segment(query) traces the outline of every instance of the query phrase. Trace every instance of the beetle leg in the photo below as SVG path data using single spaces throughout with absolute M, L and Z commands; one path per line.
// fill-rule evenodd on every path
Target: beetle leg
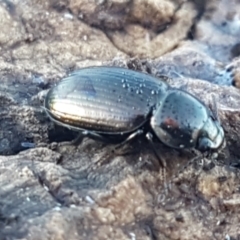
M 104 142 L 106 142 L 110 140 L 106 137 L 102 136 L 102 135 L 92 131 L 84 130 L 85 131 L 81 131 L 78 135 L 71 143 L 75 145 L 81 144 L 80 143 L 84 137 L 88 137 L 92 139 Z
M 120 155 L 122 156 L 125 155 L 129 154 L 130 152 L 132 153 L 134 152 L 130 151 L 129 150 L 129 149 L 126 150 L 126 144 L 140 135 L 143 134 L 143 130 L 140 129 L 136 131 L 131 134 L 124 140 L 118 144 L 115 144 L 111 150 L 111 154 Z M 124 146 L 125 148 L 123 148 Z
M 101 162 L 102 165 L 106 160 L 109 161 L 109 158 L 113 155 L 111 154 L 117 155 L 121 155 L 121 156 L 129 154 L 131 152 L 132 154 L 132 151 L 126 151 L 126 149 L 123 150 L 122 147 L 125 147 L 127 143 L 134 139 L 140 135 L 143 134 L 143 130 L 139 129 L 131 134 L 124 140 L 118 144 L 116 144 L 111 148 L 108 149 L 110 150 L 107 156 L 104 157 L 107 159 L 103 159 L 101 158 L 94 162 L 97 163 Z
M 83 139 L 83 138 L 88 137 L 95 140 L 99 140 L 103 142 L 107 142 L 108 140 L 108 138 L 94 132 L 88 131 L 81 131 L 72 141 L 68 142 L 64 142 L 58 143 L 62 146 L 63 145 L 73 145 L 77 147 L 79 145 L 80 145 Z
M 140 135 L 143 134 L 144 131 L 142 129 L 138 129 L 138 130 L 129 135 L 125 140 L 115 146 L 115 149 L 121 148 L 123 146 L 127 143 L 134 139 Z
M 160 165 L 164 168 L 166 168 L 166 162 L 164 158 L 159 156 L 159 154 L 157 152 L 153 142 L 153 137 L 151 133 L 149 131 L 146 135 L 147 140 L 148 140 L 153 151 L 158 160 Z

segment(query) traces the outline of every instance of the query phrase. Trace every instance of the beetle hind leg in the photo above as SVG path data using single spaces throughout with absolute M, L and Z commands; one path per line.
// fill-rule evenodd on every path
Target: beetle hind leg
M 61 145 L 65 145 L 63 146 L 68 145 L 72 145 L 76 147 L 80 145 L 82 141 L 85 137 L 89 137 L 91 139 L 105 143 L 103 142 L 109 142 L 109 139 L 106 137 L 92 131 L 82 130 L 84 131 L 79 131 L 78 135 L 72 140 L 67 142 L 62 142 L 58 144 Z
M 70 142 L 74 145 L 76 145 L 80 144 L 83 138 L 88 137 L 94 140 L 102 142 L 109 142 L 109 138 L 106 136 L 104 136 L 95 132 L 86 130 L 82 131 L 81 131 L 75 139 Z

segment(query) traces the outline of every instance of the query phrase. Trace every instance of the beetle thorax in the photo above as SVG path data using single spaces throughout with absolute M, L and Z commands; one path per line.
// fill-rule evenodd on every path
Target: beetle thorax
M 154 111 L 153 116 L 151 120 L 151 126 L 153 130 L 159 139 L 160 140 L 167 145 L 174 148 L 189 148 L 196 147 L 199 135 L 208 118 L 208 111 L 202 103 L 192 96 L 180 90 L 172 89 L 163 101 L 161 105 Z

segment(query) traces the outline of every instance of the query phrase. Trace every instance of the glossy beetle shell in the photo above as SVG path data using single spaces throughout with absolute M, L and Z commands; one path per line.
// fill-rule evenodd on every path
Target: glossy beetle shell
M 115 134 L 131 132 L 143 125 L 151 116 L 152 110 L 160 104 L 165 94 L 167 93 L 168 85 L 164 82 L 149 75 L 142 73 L 122 68 L 114 67 L 91 67 L 75 72 L 70 76 L 57 83 L 48 93 L 45 100 L 45 107 L 50 118 L 59 124 L 67 126 L 72 129 L 79 130 L 89 130 L 106 134 Z
M 143 130 L 153 132 L 159 140 L 170 147 L 177 148 L 196 148 L 201 151 L 216 150 L 220 148 L 224 141 L 224 132 L 218 120 L 201 101 L 190 94 L 181 90 L 172 88 L 167 84 L 159 79 L 143 73 L 116 67 L 93 67 L 81 69 L 57 83 L 48 93 L 45 100 L 45 109 L 50 118 L 56 123 L 74 130 L 82 131 L 94 137 L 97 135 L 102 139 L 103 135 L 124 136 L 125 140 L 129 137 L 131 132 L 136 137 L 139 128 L 143 127 Z

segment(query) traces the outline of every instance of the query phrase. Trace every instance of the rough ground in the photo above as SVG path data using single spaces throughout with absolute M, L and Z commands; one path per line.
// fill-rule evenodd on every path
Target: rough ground
M 195 239 L 240 239 L 239 215 L 240 197 L 240 154 L 239 150 L 240 144 L 240 52 L 240 3 L 236 0 L 185 1 L 181 0 L 98 0 L 2 0 L 0 4 L 0 172 L 0 240 L 19 239 L 39 240 L 54 239 L 101 239 L 163 240 L 168 239 L 190 240 Z M 100 143 L 87 138 L 78 146 L 67 145 L 62 143 L 72 140 L 76 134 L 53 125 L 46 116 L 41 107 L 47 89 L 70 72 L 82 67 L 95 65 L 120 66 L 145 72 L 157 76 L 164 74 L 173 78 L 168 82 L 173 86 L 187 90 L 209 105 L 213 93 L 217 101 L 221 120 L 226 134 L 227 146 L 219 155 L 216 165 L 207 158 L 202 164 L 195 163 L 180 171 L 195 154 L 189 151 L 178 152 L 156 142 L 156 146 L 167 161 L 166 173 L 162 171 L 144 139 L 140 139 L 128 146 L 133 153 L 126 156 L 108 155 L 113 145 Z M 109 160 L 99 165 L 98 160 L 107 156 Z M 169 183 L 168 190 L 163 186 L 165 177 Z

